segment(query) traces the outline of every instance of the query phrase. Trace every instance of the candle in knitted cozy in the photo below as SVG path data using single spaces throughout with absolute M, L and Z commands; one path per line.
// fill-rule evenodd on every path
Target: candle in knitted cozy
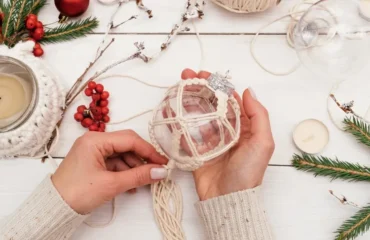
M 202 166 L 204 162 L 208 161 L 217 157 L 224 153 L 238 142 L 240 131 L 240 110 L 237 102 L 233 95 L 234 87 L 229 83 L 228 79 L 218 74 L 213 74 L 208 80 L 204 79 L 193 79 L 182 81 L 169 89 L 160 105 L 155 109 L 153 119 L 149 125 L 149 131 L 152 142 L 158 152 L 168 157 L 169 161 L 167 167 L 170 173 L 176 167 L 182 170 L 189 171 L 193 171 Z M 153 185 L 152 190 L 155 215 L 158 224 L 164 236 L 164 240 L 182 240 L 186 238 L 181 226 L 182 210 L 182 202 L 181 189 L 173 182 L 168 178 Z
M 64 93 L 58 82 L 56 77 L 40 58 L 33 57 L 33 52 L 34 42 L 29 41 L 24 43 L 19 43 L 12 49 L 8 49 L 4 47 L 0 49 L 1 56 L 7 56 L 17 60 L 25 64 L 34 74 L 37 84 L 37 93 L 35 106 L 29 117 L 18 127 L 2 133 L 0 133 L 0 158 L 19 156 L 34 156 L 40 153 L 44 154 L 44 148 L 56 127 L 57 122 L 60 120 L 64 103 Z

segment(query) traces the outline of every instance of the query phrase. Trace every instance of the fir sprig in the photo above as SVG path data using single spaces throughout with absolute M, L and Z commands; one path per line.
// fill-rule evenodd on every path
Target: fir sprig
M 332 180 L 337 179 L 341 179 L 349 181 L 370 181 L 370 168 L 357 164 L 346 162 L 339 161 L 338 159 L 332 159 L 325 157 L 321 156 L 317 156 L 319 157 L 304 154 L 302 156 L 295 154 L 292 161 L 294 167 L 300 170 L 314 173 L 315 176 L 329 176 Z
M 353 118 L 345 118 L 344 122 L 345 126 L 345 130 L 355 136 L 356 139 L 360 142 L 370 147 L 370 126 L 363 121 L 355 117 L 351 117 Z
M 55 28 L 46 31 L 44 36 L 42 40 L 40 42 L 44 44 L 45 43 L 53 43 L 72 40 L 73 39 L 84 36 L 87 34 L 92 32 L 92 30 L 98 26 L 98 22 L 96 18 L 91 18 L 91 17 L 86 19 L 72 22 L 66 24 L 62 24 L 59 26 Z
M 370 226 L 370 205 L 366 206 L 361 209 L 353 216 L 342 224 L 342 226 L 338 229 L 336 233 L 337 233 L 336 240 L 350 240 L 355 239 L 355 238 L 369 230 Z

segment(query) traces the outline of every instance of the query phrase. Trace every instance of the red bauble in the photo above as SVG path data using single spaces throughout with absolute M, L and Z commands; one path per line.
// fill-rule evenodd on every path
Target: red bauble
M 76 17 L 82 15 L 88 8 L 89 4 L 89 0 L 55 0 L 55 4 L 57 8 L 63 16 L 70 17 Z

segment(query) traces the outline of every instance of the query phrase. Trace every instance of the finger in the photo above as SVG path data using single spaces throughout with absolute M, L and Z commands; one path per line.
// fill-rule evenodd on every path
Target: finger
M 151 164 L 146 164 L 126 171 L 115 173 L 117 178 L 118 186 L 118 192 L 125 192 L 132 189 L 157 182 L 167 177 L 167 170 L 159 165 Z
M 131 169 L 120 157 L 113 157 L 115 158 L 111 158 L 106 161 L 106 165 L 108 170 L 110 171 L 117 172 L 125 171 Z M 128 190 L 128 193 L 132 194 L 136 193 L 136 189 L 135 188 L 133 189 Z
M 245 90 L 243 94 L 243 104 L 244 110 L 247 116 L 250 120 L 251 128 L 250 130 L 253 137 L 255 136 L 261 138 L 261 139 L 272 138 L 271 128 L 270 123 L 268 112 L 264 106 L 254 98 L 249 90 Z
M 149 162 L 159 164 L 167 164 L 167 159 L 159 154 L 152 145 L 140 137 L 138 134 L 131 130 L 123 130 L 121 131 L 111 132 L 107 133 L 89 132 L 77 141 L 81 141 L 81 144 L 87 145 L 90 148 L 95 147 L 101 152 L 104 157 L 108 157 L 116 153 L 133 152 L 140 157 Z
M 113 158 L 109 158 L 106 162 L 106 164 L 107 170 L 116 172 L 128 170 L 131 168 L 119 157 L 115 157 Z
M 196 78 L 197 76 L 196 72 L 192 71 L 194 70 L 189 69 L 185 69 L 185 71 L 184 69 L 181 75 L 181 78 L 184 80 L 192 78 Z
M 211 73 L 206 71 L 200 71 L 198 74 L 198 78 L 207 79 L 210 77 Z
M 122 156 L 123 161 L 131 168 L 137 167 L 143 165 L 145 165 L 144 164 L 141 158 L 138 157 L 138 156 L 131 152 L 126 152 L 128 153 L 123 153 Z

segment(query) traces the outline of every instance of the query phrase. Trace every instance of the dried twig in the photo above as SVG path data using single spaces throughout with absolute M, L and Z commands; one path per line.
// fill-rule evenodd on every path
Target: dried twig
M 147 13 L 149 18 L 152 18 L 153 17 L 152 12 L 153 11 L 149 9 L 143 4 L 142 0 L 136 0 L 136 3 L 139 8 L 143 10 Z
M 347 114 L 351 114 L 362 120 L 366 122 L 368 122 L 368 121 L 358 114 L 353 110 L 354 102 L 355 101 L 351 101 L 346 103 L 341 104 L 336 98 L 334 94 L 330 94 L 330 96 L 341 110 Z
M 333 196 L 338 200 L 339 200 L 341 204 L 346 205 L 348 205 L 356 208 L 360 208 L 361 207 L 357 204 L 348 200 L 345 196 L 341 195 L 341 197 L 340 197 L 337 195 L 331 190 L 329 190 L 329 193 Z
M 76 88 L 80 85 L 83 79 L 91 68 L 95 65 L 98 60 L 102 57 L 104 53 L 111 45 L 114 41 L 115 40 L 114 37 L 102 51 L 100 51 L 99 55 L 95 57 L 95 58 L 91 63 L 90 61 L 89 65 L 82 74 L 76 81 L 69 91 L 68 92 L 66 96 L 66 100 L 68 100 L 74 92 Z
M 174 37 L 178 35 L 181 32 L 185 30 L 185 31 L 189 31 L 191 29 L 187 28 L 183 28 L 183 25 L 189 20 L 197 18 L 202 19 L 204 15 L 203 8 L 206 2 L 198 0 L 195 0 L 195 4 L 193 0 L 188 0 L 187 2 L 186 9 L 182 16 L 180 23 L 174 25 L 174 26 L 170 33 L 167 37 L 166 41 L 161 45 L 161 51 L 163 51 L 167 49 L 171 43 Z

